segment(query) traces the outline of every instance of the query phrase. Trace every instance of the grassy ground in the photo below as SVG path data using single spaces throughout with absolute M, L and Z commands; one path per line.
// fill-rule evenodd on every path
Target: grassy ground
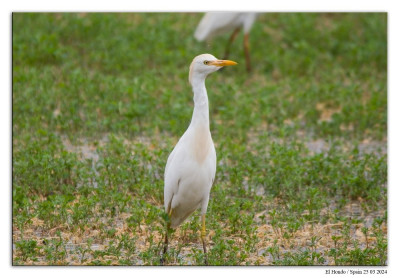
M 387 155 L 386 151 L 387 117 L 387 14 L 359 13 L 345 14 L 275 13 L 260 15 L 251 33 L 253 72 L 247 75 L 240 36 L 233 46 L 230 57 L 240 65 L 214 74 L 207 81 L 210 104 L 211 129 L 217 152 L 218 166 L 207 215 L 209 249 L 208 260 L 211 265 L 387 265 Z M 17 265 L 110 265 L 158 265 L 164 227 L 163 200 L 163 172 L 168 155 L 190 122 L 192 109 L 192 94 L 187 80 L 189 64 L 194 56 L 207 52 L 221 58 L 229 35 L 222 36 L 208 44 L 194 41 L 193 32 L 202 15 L 185 13 L 119 14 L 17 14 L 13 15 L 13 262 Z M 177 265 L 202 265 L 203 257 L 199 236 L 199 213 L 195 214 L 173 234 L 166 264 Z

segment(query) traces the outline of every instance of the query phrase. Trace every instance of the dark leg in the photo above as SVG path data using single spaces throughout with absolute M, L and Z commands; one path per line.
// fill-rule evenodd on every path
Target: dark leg
M 244 35 L 244 49 L 246 61 L 246 67 L 248 72 L 252 71 L 251 70 L 251 65 L 249 49 L 249 35 L 248 33 Z
M 238 34 L 240 30 L 240 27 L 239 27 L 235 29 L 230 37 L 228 41 L 223 59 L 228 59 L 230 52 L 230 47 L 233 41 L 234 41 Z
M 166 229 L 164 243 L 163 252 L 160 259 L 160 264 L 164 266 L 165 256 L 168 249 L 168 234 L 170 231 L 170 222 L 172 211 L 172 209 L 169 214 L 169 218 L 168 222 L 166 226 Z

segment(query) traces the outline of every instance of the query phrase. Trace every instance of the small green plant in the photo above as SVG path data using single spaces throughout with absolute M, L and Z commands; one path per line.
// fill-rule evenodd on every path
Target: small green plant
M 15 243 L 16 249 L 16 251 L 20 254 L 18 257 L 18 263 L 23 263 L 24 261 L 31 260 L 34 262 L 38 261 L 37 257 L 39 254 L 40 248 L 35 240 L 21 240 Z
M 246 74 L 244 58 L 236 41 L 232 46 L 231 57 L 239 65 L 227 74 L 211 76 L 207 84 L 210 107 L 210 126 L 217 153 L 217 170 L 207 212 L 208 261 L 210 265 L 387 265 L 387 13 L 266 13 L 260 14 L 251 32 L 252 60 L 257 61 L 251 74 Z M 80 265 L 159 265 L 165 227 L 163 188 L 165 165 L 172 148 L 186 129 L 193 109 L 191 88 L 187 81 L 187 67 L 195 55 L 211 50 L 216 57 L 222 57 L 225 45 L 211 42 L 210 46 L 196 42 L 192 33 L 203 14 L 169 13 L 13 13 L 12 172 L 13 264 Z M 199 238 L 199 213 L 196 213 L 173 234 L 165 260 L 167 265 L 203 265 L 205 260 Z
M 44 243 L 43 251 L 44 253 L 45 258 L 49 265 L 65 265 L 67 264 L 66 259 L 67 256 L 66 243 L 63 239 L 60 232 L 57 232 L 57 238 L 51 239 L 45 239 L 43 243 Z

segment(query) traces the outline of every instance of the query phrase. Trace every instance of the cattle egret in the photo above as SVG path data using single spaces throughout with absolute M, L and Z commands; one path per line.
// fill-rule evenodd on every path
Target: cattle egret
M 201 209 L 202 228 L 201 233 L 201 237 L 205 258 L 207 264 L 205 236 L 206 235 L 205 224 L 205 216 L 209 200 L 210 191 L 215 177 L 216 169 L 216 154 L 209 127 L 209 113 L 208 98 L 205 83 L 207 75 L 220 69 L 225 66 L 237 65 L 237 62 L 226 60 L 219 60 L 210 54 L 203 54 L 194 58 L 190 66 L 189 79 L 194 95 L 194 109 L 190 125 L 178 142 L 168 158 L 165 170 L 164 181 L 164 201 L 165 211 L 169 216 L 165 238 L 164 251 L 161 261 L 162 263 L 168 247 L 168 230 L 177 228 L 183 221 L 197 209 Z
M 195 38 L 199 41 L 209 40 L 216 36 L 224 33 L 233 31 L 233 32 L 229 39 L 225 52 L 224 59 L 228 59 L 231 45 L 234 40 L 239 32 L 241 28 L 243 28 L 244 34 L 244 49 L 246 61 L 246 67 L 248 72 L 251 71 L 251 64 L 249 50 L 249 33 L 252 26 L 257 16 L 257 13 L 244 13 L 222 12 L 209 12 L 211 13 L 206 13 L 200 22 L 194 34 Z

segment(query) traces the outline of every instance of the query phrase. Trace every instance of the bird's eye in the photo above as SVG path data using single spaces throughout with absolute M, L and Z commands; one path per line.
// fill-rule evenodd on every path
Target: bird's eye
M 209 63 L 209 61 L 205 60 L 204 63 L 206 65 L 210 64 Z

